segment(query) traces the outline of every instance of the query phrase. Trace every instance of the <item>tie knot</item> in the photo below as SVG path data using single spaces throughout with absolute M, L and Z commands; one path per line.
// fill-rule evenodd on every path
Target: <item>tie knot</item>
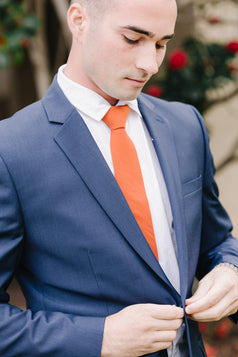
M 130 109 L 128 105 L 123 105 L 125 106 L 113 106 L 111 107 L 103 118 L 102 120 L 108 125 L 111 130 L 113 130 L 121 128 L 125 128 L 127 118 L 130 111 Z

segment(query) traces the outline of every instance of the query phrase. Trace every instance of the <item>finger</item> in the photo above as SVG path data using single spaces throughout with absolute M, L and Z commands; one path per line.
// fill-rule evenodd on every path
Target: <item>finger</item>
M 228 306 L 225 312 L 224 313 L 223 317 L 227 317 L 238 312 L 238 298 L 235 302 L 229 305 Z
M 201 293 L 199 294 L 200 298 L 193 301 L 190 300 L 190 304 L 186 306 L 185 311 L 187 314 L 191 314 L 198 313 L 198 312 L 206 310 L 211 307 L 215 305 L 225 297 L 227 293 L 222 288 L 222 287 L 215 285 L 209 292 L 205 293 L 205 291 L 203 295 Z
M 151 312 L 151 316 L 156 319 L 171 320 L 177 319 L 181 319 L 184 317 L 184 313 L 183 309 L 174 305 L 153 305 L 153 309 Z
M 202 298 L 208 294 L 212 287 L 211 283 L 207 281 L 204 279 L 205 280 L 201 280 L 197 289 L 193 295 L 193 296 L 188 299 L 186 299 L 185 304 L 188 305 L 194 303 Z
M 189 305 L 197 301 L 203 297 L 206 293 L 208 294 L 214 285 L 218 288 L 220 287 L 220 293 L 224 295 L 223 296 L 236 286 L 237 286 L 237 274 L 231 269 L 227 267 L 221 266 L 217 266 L 219 267 L 216 267 L 201 280 L 199 284 L 198 288 L 194 295 L 190 298 L 186 300 L 186 305 Z M 235 277 L 236 279 L 233 278 Z M 237 292 L 237 287 L 236 290 Z
M 237 312 L 238 306 L 238 299 L 232 302 L 229 298 L 225 298 L 220 301 L 215 305 L 205 310 L 195 313 L 190 316 L 192 319 L 200 322 L 207 321 L 207 322 L 212 321 L 217 321 L 232 314 Z
M 149 353 L 154 353 L 159 351 L 168 349 L 172 344 L 172 342 L 158 342 L 153 344 L 153 348 L 150 349 L 148 353 L 148 350 L 144 350 L 140 355 L 141 357 L 141 355 L 145 355 Z
M 178 330 L 181 326 L 183 322 L 183 319 L 166 320 L 162 320 L 154 319 L 154 322 L 152 327 L 155 331 Z
M 154 343 L 159 342 L 173 342 L 177 335 L 177 330 L 169 330 L 167 331 L 158 331 L 154 333 Z

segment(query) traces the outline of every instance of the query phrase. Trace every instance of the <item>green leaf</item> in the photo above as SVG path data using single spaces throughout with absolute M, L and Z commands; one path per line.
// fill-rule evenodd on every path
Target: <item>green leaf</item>
M 25 37 L 25 34 L 21 31 L 18 30 L 11 33 L 8 38 L 8 49 L 11 51 L 15 51 L 19 49 L 21 40 Z
M 23 51 L 18 51 L 14 53 L 13 58 L 13 63 L 16 65 L 18 65 L 22 63 L 24 58 L 24 54 Z
M 26 29 L 25 30 L 28 32 L 32 35 L 34 35 L 39 25 L 39 21 L 37 17 L 33 15 L 28 15 L 23 18 L 22 26 Z

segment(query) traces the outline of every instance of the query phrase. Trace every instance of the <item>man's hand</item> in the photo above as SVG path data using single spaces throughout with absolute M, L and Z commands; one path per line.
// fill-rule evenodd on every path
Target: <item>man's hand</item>
M 185 311 L 193 320 L 200 321 L 217 321 L 232 314 L 236 313 L 238 309 L 238 274 L 230 267 L 222 265 L 218 265 L 199 282 L 198 288 L 193 296 L 185 302 L 187 306 Z
M 177 331 L 182 324 L 184 314 L 183 309 L 175 306 L 169 305 L 143 304 L 139 304 L 135 305 L 132 305 L 113 315 L 107 316 L 105 323 L 104 334 L 102 348 L 101 357 L 136 357 L 155 352 L 167 348 L 171 345 L 177 334 Z

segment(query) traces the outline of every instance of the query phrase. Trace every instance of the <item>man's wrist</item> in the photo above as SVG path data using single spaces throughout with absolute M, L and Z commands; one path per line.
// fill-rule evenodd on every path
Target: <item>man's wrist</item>
M 219 264 L 214 268 L 220 268 L 218 267 L 226 266 L 230 268 L 238 274 L 238 267 L 232 264 L 233 263 L 224 262 Z

